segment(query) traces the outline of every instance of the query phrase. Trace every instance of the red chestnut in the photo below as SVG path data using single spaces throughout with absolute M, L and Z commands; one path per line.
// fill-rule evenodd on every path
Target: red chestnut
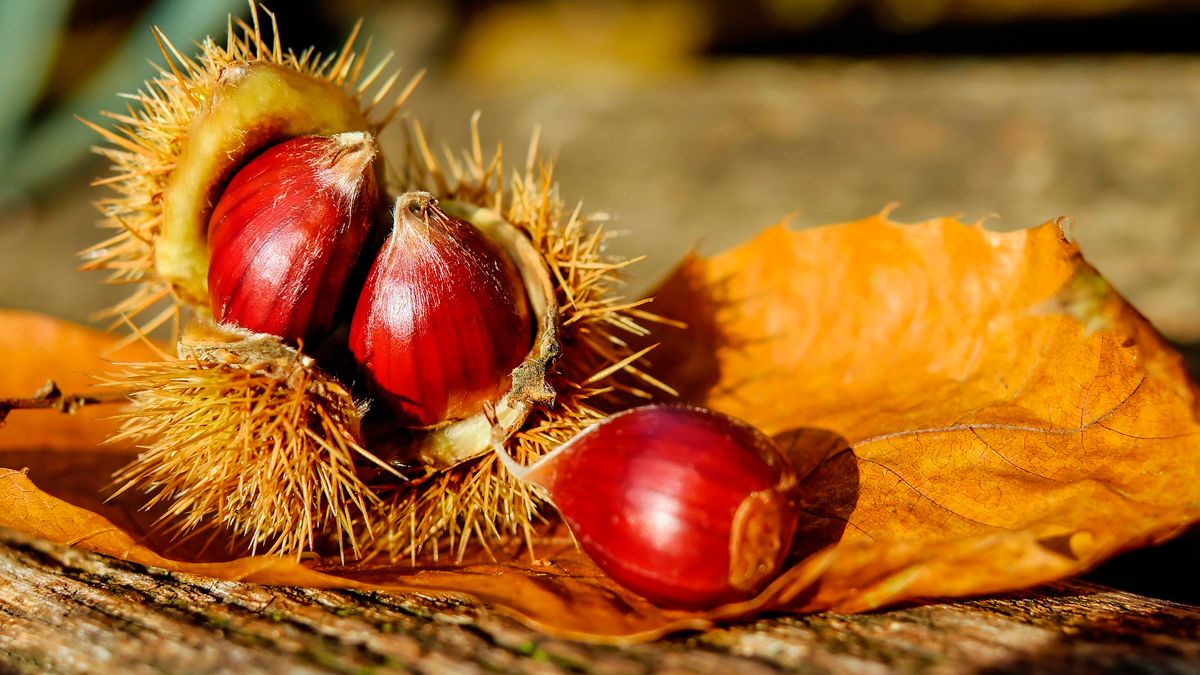
M 369 233 L 378 195 L 372 163 L 377 151 L 374 139 L 364 132 L 349 132 L 327 137 L 310 136 L 295 138 L 268 148 L 235 174 L 216 204 L 209 221 L 208 238 L 211 261 L 208 276 L 211 305 L 216 320 L 292 340 L 320 341 L 332 330 L 345 287 Z
M 397 198 L 393 230 L 370 270 L 351 322 L 350 347 L 373 393 L 406 425 L 425 427 L 481 413 L 484 403 L 497 400 L 511 388 L 511 374 L 532 348 L 533 328 L 525 287 L 513 262 L 475 227 L 442 211 L 429 193 L 413 192 Z
M 797 520 L 794 495 L 796 478 L 774 442 L 756 429 L 729 416 L 698 408 L 671 406 L 645 406 L 611 416 L 587 428 L 570 441 L 529 467 L 520 466 L 495 443 L 496 453 L 517 477 L 544 488 L 584 551 L 613 579 L 659 605 L 699 610 L 750 598 L 776 575 L 793 539 Z

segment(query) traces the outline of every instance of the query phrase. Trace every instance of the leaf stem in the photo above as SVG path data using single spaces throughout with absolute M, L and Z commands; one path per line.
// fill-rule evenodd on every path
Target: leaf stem
M 124 394 L 118 393 L 101 394 L 95 395 L 63 394 L 53 380 L 48 380 L 46 384 L 37 391 L 33 397 L 25 398 L 0 398 L 0 423 L 4 420 L 12 410 L 23 409 L 53 409 L 65 414 L 74 414 L 85 406 L 124 402 L 128 399 Z

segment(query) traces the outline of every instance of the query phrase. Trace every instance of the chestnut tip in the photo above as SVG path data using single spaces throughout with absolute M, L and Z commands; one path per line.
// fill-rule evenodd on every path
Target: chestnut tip
M 378 154 L 378 143 L 371 133 L 359 131 L 349 131 L 329 136 L 330 143 L 326 154 L 322 161 L 326 166 L 322 170 L 325 181 L 331 186 L 352 199 L 364 186 L 364 176 L 370 169 Z
M 413 215 L 420 216 L 424 215 L 432 208 L 437 206 L 439 202 L 437 198 L 429 192 L 421 191 L 411 191 L 400 195 L 396 198 L 395 205 L 395 212 L 398 217 L 401 212 L 407 212 Z

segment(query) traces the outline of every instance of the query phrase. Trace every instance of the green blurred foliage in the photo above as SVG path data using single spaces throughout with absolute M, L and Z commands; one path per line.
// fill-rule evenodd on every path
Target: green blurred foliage
M 137 90 L 149 72 L 148 62 L 161 62 L 161 55 L 148 26 L 158 26 L 185 46 L 211 33 L 220 34 L 230 13 L 245 12 L 246 4 L 241 0 L 158 0 L 148 5 L 115 40 L 115 44 L 100 63 L 92 64 L 88 76 L 68 91 L 50 97 L 47 87 L 56 63 L 69 62 L 76 46 L 70 20 L 73 8 L 70 0 L 0 1 L 0 200 L 27 195 L 38 190 L 81 161 L 95 140 L 94 134 L 74 118 L 78 116 L 95 118 L 98 110 L 122 107 L 116 92 Z M 66 67 L 78 67 L 78 63 L 66 63 Z

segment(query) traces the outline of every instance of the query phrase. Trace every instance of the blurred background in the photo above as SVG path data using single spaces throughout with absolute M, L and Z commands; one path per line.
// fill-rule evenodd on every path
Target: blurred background
M 788 216 L 800 227 L 865 217 L 896 201 L 899 221 L 953 214 L 1000 229 L 1025 228 L 1062 215 L 1074 217 L 1073 234 L 1090 260 L 1190 357 L 1200 352 L 1200 98 L 1200 0 L 649 0 L 643 1 L 295 0 L 274 2 L 285 46 L 337 49 L 360 16 L 376 56 L 394 50 L 407 71 L 430 70 L 407 110 L 452 147 L 464 144 L 470 114 L 481 109 L 485 142 L 500 140 L 519 159 L 534 125 L 542 125 L 542 147 L 556 158 L 564 198 L 612 215 L 627 236 L 612 243 L 616 254 L 650 256 L 629 271 L 631 292 L 647 289 L 690 247 L 711 254 Z M 227 13 L 248 15 L 245 0 L 0 0 L 0 306 L 29 308 L 82 321 L 123 294 L 76 270 L 75 252 L 100 239 L 90 202 L 102 194 L 88 183 L 106 168 L 88 149 L 99 139 L 74 116 L 100 121 L 98 110 L 124 108 L 116 92 L 136 90 L 161 59 L 148 27 L 157 24 L 182 49 L 207 34 L 223 36 Z M 1162 549 L 1130 554 L 1104 567 L 1093 578 L 1153 595 L 1200 603 L 1194 578 L 1200 547 L 1195 535 Z M 394 129 L 382 142 L 398 148 L 401 135 Z

